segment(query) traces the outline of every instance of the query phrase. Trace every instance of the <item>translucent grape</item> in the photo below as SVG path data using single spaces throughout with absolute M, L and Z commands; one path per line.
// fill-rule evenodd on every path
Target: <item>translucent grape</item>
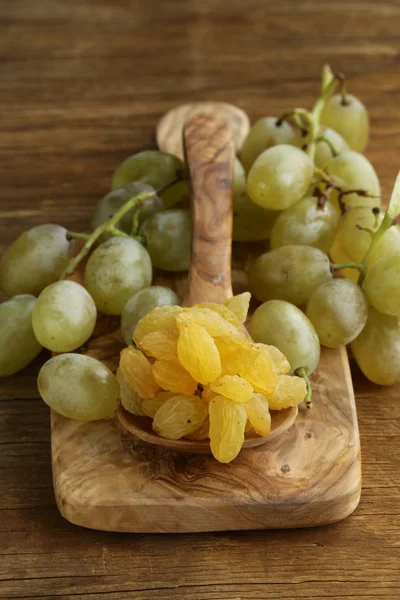
M 327 255 L 315 248 L 308 246 L 287 245 L 270 251 L 260 256 L 251 267 L 249 274 L 249 285 L 252 295 L 262 302 L 273 299 L 285 300 L 294 304 L 300 305 L 306 302 L 316 288 L 321 284 L 331 279 L 330 263 Z
M 310 185 L 314 172 L 314 164 L 305 152 L 293 146 L 283 144 L 264 151 L 256 160 L 249 172 L 247 186 L 247 191 L 251 199 L 258 205 L 271 210 L 283 210 L 297 203 L 305 194 Z
M 98 420 L 109 416 L 117 409 L 120 393 L 119 387 L 116 377 L 105 365 L 93 358 L 85 355 L 69 353 L 56 356 L 47 361 L 42 367 L 38 376 L 38 386 L 41 397 L 52 409 L 69 418 L 84 421 Z
M 207 405 L 200 397 L 194 396 L 176 395 L 164 402 L 157 411 L 153 420 L 153 429 L 160 435 L 169 439 L 179 439 L 186 435 L 190 434 L 197 430 L 203 424 L 207 417 Z
M 148 184 L 157 190 L 172 182 L 185 172 L 185 167 L 181 160 L 175 156 L 156 150 L 146 150 L 133 155 L 124 160 L 116 169 L 112 178 L 112 190 L 124 187 L 129 183 L 135 181 L 139 181 Z M 180 181 L 164 191 L 161 195 L 167 208 L 172 206 L 185 199 L 188 195 L 188 186 L 186 181 Z
M 348 145 L 344 138 L 335 130 L 329 127 L 321 126 L 319 132 L 319 136 L 326 138 L 331 142 L 336 152 L 341 153 L 343 150 L 348 149 Z M 322 140 L 316 143 L 315 159 L 314 160 L 317 167 L 323 167 L 333 156 L 331 148 L 326 141 Z
M 336 348 L 349 343 L 357 337 L 365 325 L 368 314 L 368 304 L 365 296 L 360 287 L 354 283 L 345 279 L 333 279 L 317 288 L 310 298 L 307 305 L 306 314 L 314 326 L 322 345 L 332 348 Z
M 154 267 L 169 271 L 185 271 L 189 270 L 191 250 L 191 219 L 189 210 L 185 209 L 173 209 L 156 213 L 145 221 L 140 229 L 140 234 L 144 236 L 147 249 L 151 257 Z
M 271 232 L 270 244 L 272 249 L 288 245 L 303 245 L 312 246 L 319 249 L 324 252 L 328 253 L 333 244 L 339 219 L 337 212 L 332 205 L 327 201 L 323 207 L 318 207 L 318 199 L 314 197 L 305 197 L 300 202 L 280 213 L 276 220 Z
M 257 158 L 262 152 L 271 147 L 280 144 L 290 144 L 295 137 L 295 133 L 289 123 L 284 121 L 277 126 L 277 118 L 273 117 L 265 117 L 255 122 L 251 128 L 244 142 L 240 155 L 240 159 L 247 173 Z
M 367 191 L 373 197 L 363 197 L 355 193 L 346 195 L 342 198 L 346 204 L 351 207 L 362 206 L 375 207 L 380 206 L 380 184 L 376 173 L 373 167 L 366 157 L 352 150 L 345 150 L 336 157 L 330 159 L 324 166 L 324 170 L 335 179 L 336 183 L 343 189 L 348 190 L 354 189 Z M 332 191 L 329 196 L 329 200 L 339 212 L 339 208 L 337 198 L 337 191 Z
M 97 247 L 89 258 L 85 270 L 85 285 L 88 291 L 93 298 L 99 311 L 107 314 L 120 315 L 129 299 L 136 293 L 151 284 L 152 274 L 152 268 L 150 256 L 144 247 L 134 239 L 127 237 L 114 237 Z
M 91 229 L 95 229 L 109 219 L 130 199 L 143 192 L 153 192 L 154 188 L 146 184 L 139 182 L 132 182 L 122 188 L 116 189 L 110 192 L 100 200 L 96 207 L 91 220 Z M 139 214 L 139 224 L 151 215 L 166 208 L 163 201 L 158 195 L 143 201 Z M 132 233 L 133 215 L 136 209 L 132 209 L 124 215 L 116 225 L 120 229 L 129 235 Z M 105 232 L 102 237 L 103 240 L 110 238 L 112 234 Z
M 121 318 L 121 332 L 126 345 L 131 345 L 133 333 L 138 323 L 144 316 L 157 307 L 164 306 L 168 306 L 180 304 L 180 300 L 176 293 L 168 287 L 158 286 L 153 286 L 142 289 L 131 297 L 126 304 L 123 310 Z
M 367 144 L 369 135 L 369 119 L 367 110 L 363 103 L 357 98 L 350 94 L 334 94 L 330 99 L 323 110 L 321 116 L 321 123 L 327 125 L 337 131 L 347 142 L 352 149 L 358 152 L 363 152 Z
M 59 281 L 50 285 L 42 291 L 35 305 L 32 316 L 32 325 L 36 337 L 43 346 L 54 352 L 69 352 L 75 350 L 86 342 L 92 334 L 95 326 L 97 313 L 94 301 L 84 287 L 73 281 Z
M 72 255 L 72 246 L 67 237 L 67 229 L 54 224 L 45 224 L 34 227 L 20 235 L 10 246 L 6 251 L 0 263 L 0 288 L 9 298 L 18 294 L 31 294 L 37 297 L 45 287 L 58 279 L 66 267 Z
M 371 381 L 379 385 L 391 385 L 400 381 L 400 318 L 383 314 L 378 311 L 374 308 L 370 306 L 368 314 L 368 319 L 366 325 L 358 337 L 352 342 L 351 347 L 354 356 L 360 368 L 366 377 Z
M 380 259 L 368 270 L 366 277 L 363 283 L 363 288 L 370 304 L 379 311 L 385 314 L 400 317 L 400 254 L 396 254 L 392 256 L 387 256 Z
M 259 342 L 277 347 L 287 357 L 293 373 L 297 368 L 304 367 L 310 375 L 315 369 L 318 363 L 320 355 L 320 345 L 318 336 L 312 324 L 302 311 L 292 304 L 279 300 L 273 300 L 263 304 L 256 309 L 250 321 L 250 334 L 255 342 Z
M 32 326 L 32 313 L 37 299 L 30 295 L 18 295 L 0 304 L 0 377 L 8 376 L 18 372 L 30 363 L 41 351 L 42 347 L 35 337 Z
M 245 430 L 247 419 L 247 414 L 244 404 L 236 402 L 222 396 L 217 396 L 209 402 L 209 412 L 210 426 L 209 433 L 211 450 L 214 456 L 219 462 L 228 463 L 232 461 L 239 453 L 244 442 Z
M 270 236 L 271 229 L 279 213 L 275 211 L 268 210 L 256 204 L 248 196 L 246 190 L 246 180 L 244 168 L 236 158 L 235 164 L 233 194 L 233 231 L 232 235 L 234 241 L 254 241 L 266 239 Z

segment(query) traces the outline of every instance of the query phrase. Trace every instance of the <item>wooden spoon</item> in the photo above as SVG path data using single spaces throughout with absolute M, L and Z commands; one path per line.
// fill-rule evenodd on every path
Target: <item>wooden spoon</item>
M 232 181 L 235 152 L 231 126 L 225 121 L 212 115 L 201 114 L 192 118 L 184 127 L 184 143 L 186 159 L 189 168 L 191 185 L 193 230 L 191 263 L 189 273 L 188 289 L 183 305 L 188 306 L 204 301 L 209 301 L 221 303 L 232 296 L 231 272 L 232 220 Z M 151 419 L 136 416 L 128 412 L 120 405 L 117 413 L 122 426 L 135 436 L 147 442 L 175 450 L 198 453 L 210 453 L 210 440 L 195 441 L 187 439 L 171 440 L 159 436 L 151 430 Z M 271 432 L 264 437 L 254 435 L 245 440 L 242 448 L 251 448 L 268 442 L 288 429 L 294 422 L 298 413 L 297 406 L 283 410 L 271 412 Z

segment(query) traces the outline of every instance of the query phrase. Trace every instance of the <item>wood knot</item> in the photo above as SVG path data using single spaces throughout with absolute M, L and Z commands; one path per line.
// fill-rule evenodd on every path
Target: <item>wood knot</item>
M 281 467 L 281 472 L 284 474 L 288 473 L 289 471 L 290 473 L 290 466 L 287 464 L 286 464 Z

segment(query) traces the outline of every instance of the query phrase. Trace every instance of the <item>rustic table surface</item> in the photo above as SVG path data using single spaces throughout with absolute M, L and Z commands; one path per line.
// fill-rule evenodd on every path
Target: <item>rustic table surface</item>
M 310 105 L 318 89 L 320 68 L 326 60 L 349 77 L 351 90 L 368 104 L 372 122 L 372 136 L 367 154 L 377 169 L 386 199 L 400 164 L 400 79 L 398 61 L 400 21 L 399 1 L 329 0 L 200 0 L 0 0 L 0 252 L 24 229 L 43 222 L 59 222 L 74 230 L 85 229 L 95 203 L 108 189 L 113 168 L 131 152 L 154 146 L 154 126 L 163 113 L 177 104 L 201 99 L 222 100 L 241 106 L 253 119 L 298 105 Z M 341 523 L 317 529 L 165 536 L 112 534 L 75 528 L 60 517 L 54 501 L 50 464 L 49 413 L 36 392 L 35 376 L 43 355 L 32 369 L 0 383 L 0 597 L 83 600 L 176 600 L 341 599 L 400 598 L 400 454 L 399 450 L 400 386 L 385 389 L 369 384 L 353 366 L 363 453 L 363 495 L 357 512 Z

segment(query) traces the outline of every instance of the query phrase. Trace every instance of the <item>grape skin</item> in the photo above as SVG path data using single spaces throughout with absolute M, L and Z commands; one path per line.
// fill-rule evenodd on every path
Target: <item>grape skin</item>
M 240 159 L 247 173 L 257 158 L 262 152 L 271 147 L 280 144 L 290 144 L 295 138 L 295 133 L 290 124 L 284 121 L 277 126 L 277 117 L 266 117 L 260 119 L 253 124 L 244 142 L 240 155 Z
M 263 254 L 253 263 L 249 273 L 249 285 L 251 293 L 258 300 L 263 302 L 274 299 L 285 300 L 297 305 L 304 304 L 319 285 L 331 279 L 330 263 L 327 255 L 316 248 L 305 246 L 288 245 L 280 247 Z
M 305 194 L 310 185 L 314 172 L 314 165 L 310 158 L 301 150 L 293 146 L 283 144 L 264 151 L 256 160 L 251 168 L 248 176 L 247 189 L 250 198 L 257 204 L 271 210 L 283 210 L 298 202 Z
M 42 398 L 50 407 L 65 417 L 82 421 L 98 420 L 109 416 L 115 411 L 119 403 L 120 391 L 116 377 L 103 363 L 89 356 L 78 354 L 69 353 L 59 355 L 52 358 L 43 365 L 38 376 L 38 388 Z
M 97 314 L 95 302 L 83 286 L 73 281 L 59 281 L 50 285 L 42 291 L 37 301 L 32 314 L 32 325 L 37 340 L 46 348 L 54 352 L 70 352 L 83 345 L 92 334 L 95 327 Z
M 334 279 L 317 287 L 307 303 L 306 314 L 316 330 L 321 344 L 331 348 L 337 348 L 354 340 L 362 330 L 367 320 L 368 312 L 368 304 L 364 294 L 359 286 L 345 279 Z
M 85 269 L 85 286 L 95 302 L 98 310 L 106 314 L 121 315 L 127 301 L 137 292 L 151 284 L 152 274 L 152 268 L 150 256 L 144 247 L 134 239 L 127 237 L 114 237 L 99 246 L 90 256 Z
M 165 306 L 171 306 L 180 304 L 180 300 L 176 293 L 168 287 L 156 286 L 152 286 L 139 291 L 130 298 L 126 304 L 122 313 L 121 320 L 121 332 L 127 346 L 132 344 L 132 336 L 137 324 L 142 318 L 156 307 Z
M 400 318 L 382 314 L 373 307 L 369 307 L 367 324 L 357 338 L 352 342 L 351 347 L 354 356 L 360 368 L 366 377 L 375 384 L 382 385 L 391 385 L 400 381 Z
M 32 228 L 19 236 L 7 249 L 0 263 L 0 289 L 9 297 L 21 294 L 30 294 L 36 296 L 48 285 L 58 279 L 66 267 L 71 257 L 73 247 L 67 237 L 67 230 L 63 227 L 53 224 L 44 224 Z
M 303 312 L 292 304 L 281 300 L 272 300 L 263 304 L 256 309 L 250 321 L 250 334 L 254 341 L 274 346 L 280 350 L 287 358 L 290 363 L 292 374 L 297 368 L 304 367 L 310 375 L 317 367 L 320 356 L 320 345 L 318 336 L 312 324 Z
M 41 344 L 37 341 L 32 328 L 32 313 L 37 299 L 31 295 L 18 295 L 0 304 L 0 377 L 5 377 L 15 374 L 26 366 L 41 352 L 42 348 Z
M 380 258 L 368 271 L 363 284 L 363 288 L 371 305 L 382 313 L 389 315 L 400 317 L 400 254 L 396 254 Z
M 326 253 L 330 250 L 334 241 L 339 218 L 333 206 L 327 201 L 323 207 L 318 207 L 318 199 L 315 197 L 305 197 L 300 202 L 280 213 L 276 220 L 271 232 L 270 244 L 272 249 L 287 245 L 306 245 L 315 247 Z
M 348 149 L 348 145 L 344 138 L 334 129 L 322 125 L 319 130 L 319 136 L 323 136 L 331 142 L 336 151 L 340 154 L 343 150 Z M 316 145 L 315 159 L 314 160 L 316 166 L 322 168 L 327 161 L 331 159 L 333 155 L 330 146 L 325 141 L 321 140 Z
M 187 271 L 190 265 L 191 245 L 192 234 L 191 231 L 191 218 L 189 210 L 185 209 L 171 209 L 154 214 L 143 223 L 139 233 L 143 235 L 146 241 L 146 246 L 151 258 L 154 267 L 168 271 Z
M 321 115 L 321 122 L 337 131 L 347 142 L 352 149 L 358 152 L 363 152 L 367 145 L 369 134 L 369 117 L 365 106 L 359 99 L 350 94 L 346 94 L 344 103 L 342 94 L 336 94 L 330 98 Z

